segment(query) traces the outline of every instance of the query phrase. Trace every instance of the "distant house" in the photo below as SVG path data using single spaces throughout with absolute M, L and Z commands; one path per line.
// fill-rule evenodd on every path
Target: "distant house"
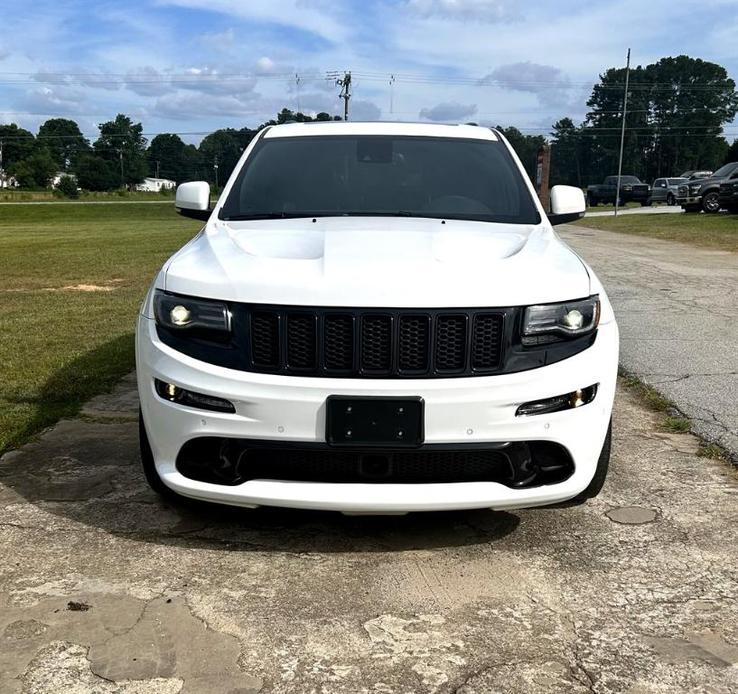
M 15 177 L 7 175 L 3 169 L 0 169 L 0 189 L 13 188 L 18 188 L 19 185 Z
M 147 192 L 159 192 L 162 190 L 170 190 L 176 188 L 176 182 L 169 179 L 148 177 L 134 187 L 136 191 Z
M 77 179 L 74 174 L 66 172 L 56 172 L 50 180 L 50 186 L 53 188 L 57 188 L 62 177 L 71 177 L 76 183 Z

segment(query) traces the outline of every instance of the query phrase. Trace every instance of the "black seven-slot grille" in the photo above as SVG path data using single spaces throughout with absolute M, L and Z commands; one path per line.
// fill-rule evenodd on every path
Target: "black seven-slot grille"
M 253 307 L 249 312 L 249 341 L 251 368 L 260 372 L 342 377 L 361 376 L 391 377 L 446 376 L 493 372 L 501 368 L 504 313 L 486 310 L 404 311 L 327 309 L 300 309 L 288 307 Z

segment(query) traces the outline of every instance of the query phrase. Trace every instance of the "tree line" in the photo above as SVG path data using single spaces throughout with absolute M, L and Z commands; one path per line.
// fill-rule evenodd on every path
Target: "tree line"
M 203 138 L 199 145 L 187 144 L 176 134 L 158 134 L 148 142 L 143 133 L 143 126 L 124 114 L 118 114 L 115 119 L 98 125 L 99 135 L 93 143 L 84 137 L 77 123 L 71 119 L 55 118 L 46 121 L 39 128 L 37 135 L 14 124 L 0 126 L 0 140 L 3 168 L 6 176 L 12 176 L 23 188 L 46 187 L 57 173 L 72 174 L 82 189 L 92 191 L 106 191 L 133 186 L 149 176 L 171 179 L 178 183 L 188 180 L 206 180 L 214 184 L 223 184 L 235 166 L 241 154 L 262 127 L 291 121 L 303 122 L 341 120 L 322 111 L 314 117 L 284 108 L 276 117 L 255 128 L 228 128 L 217 130 Z
M 623 154 L 623 173 L 637 176 L 648 183 L 662 176 L 676 176 L 689 169 L 715 170 L 725 163 L 738 160 L 738 139 L 730 145 L 723 133 L 723 126 L 733 121 L 738 111 L 738 96 L 735 83 L 724 68 L 717 64 L 682 55 L 664 58 L 645 66 L 638 66 L 630 70 Z M 584 121 L 577 125 L 569 118 L 562 118 L 553 125 L 552 140 L 551 182 L 581 186 L 602 180 L 605 176 L 617 173 L 620 144 L 625 77 L 625 68 L 611 68 L 601 75 L 587 103 L 589 111 Z
M 263 126 L 293 121 L 300 122 L 342 120 L 323 111 L 314 117 L 285 108 L 273 119 L 254 128 L 225 128 L 206 135 L 198 146 L 185 143 L 177 134 L 158 134 L 148 143 L 141 124 L 122 114 L 98 126 L 100 134 L 93 143 L 85 138 L 75 120 L 52 118 L 41 125 L 36 136 L 16 125 L 0 125 L 0 144 L 4 174 L 13 176 L 22 187 L 45 187 L 57 172 L 73 173 L 80 187 L 94 192 L 134 186 L 149 175 L 180 181 L 200 179 L 220 186 L 226 181 L 244 150 Z M 738 160 L 738 139 L 729 145 L 722 128 L 738 114 L 736 85 L 721 65 L 681 55 L 630 70 L 622 173 L 637 175 L 646 182 L 662 176 L 675 176 L 687 169 L 717 169 L 722 163 Z M 537 152 L 549 141 L 552 149 L 551 184 L 563 183 L 582 187 L 617 172 L 626 68 L 610 68 L 601 75 L 587 102 L 589 112 L 579 125 L 566 116 L 553 124 L 550 141 L 544 135 L 526 135 L 514 127 L 499 127 L 517 152 L 530 176 L 534 179 Z

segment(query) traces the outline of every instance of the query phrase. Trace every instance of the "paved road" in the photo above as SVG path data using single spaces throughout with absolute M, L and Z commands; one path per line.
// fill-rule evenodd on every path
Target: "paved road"
M 728 448 L 738 461 L 738 254 L 716 250 L 699 249 L 685 244 L 570 226 L 561 231 L 561 236 L 590 263 L 604 284 L 613 303 L 621 330 L 621 365 L 673 400 L 686 415 L 693 419 L 698 433 Z
M 38 441 L 0 459 L 0 691 L 4 694 L 65 692 L 107 694 L 315 693 L 346 694 L 628 693 L 737 692 L 738 684 L 738 476 L 727 465 L 697 457 L 694 436 L 657 433 L 653 416 L 622 391 L 615 402 L 613 471 L 601 496 L 585 506 L 500 513 L 488 511 L 354 519 L 332 514 L 174 507 L 163 504 L 145 487 L 137 459 L 135 390 L 130 378 L 111 396 L 99 397 L 87 407 L 84 419 L 63 421 Z
M 642 215 L 683 213 L 682 207 L 677 206 L 656 205 L 649 207 L 645 207 L 625 208 L 618 211 L 618 216 L 625 215 Z M 599 211 L 595 210 L 586 212 L 586 217 L 598 217 L 613 216 L 615 211 Z

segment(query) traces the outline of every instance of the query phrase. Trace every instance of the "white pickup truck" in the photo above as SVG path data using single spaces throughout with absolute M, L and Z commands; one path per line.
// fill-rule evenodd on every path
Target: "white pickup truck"
M 141 307 L 136 336 L 142 461 L 146 477 L 155 491 L 245 507 L 275 506 L 386 514 L 452 509 L 507 509 L 583 500 L 598 494 L 607 473 L 618 356 L 618 327 L 605 291 L 590 268 L 554 232 L 553 225 L 581 217 L 585 206 L 582 191 L 558 185 L 551 190 L 551 212 L 543 209 L 514 151 L 499 131 L 480 127 L 424 124 L 329 122 L 265 127 L 246 149 L 217 202 L 211 207 L 207 182 L 184 183 L 176 194 L 178 212 L 205 221 L 202 231 L 164 264 Z

